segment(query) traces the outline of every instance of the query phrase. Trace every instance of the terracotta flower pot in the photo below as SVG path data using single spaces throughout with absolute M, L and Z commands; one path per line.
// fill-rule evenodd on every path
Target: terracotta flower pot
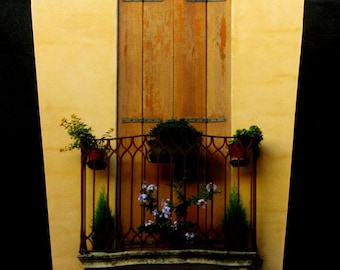
M 106 168 L 107 164 L 106 159 L 106 155 L 103 149 L 94 148 L 90 150 L 89 151 L 87 154 L 87 164 L 90 169 L 100 170 L 104 170 Z
M 249 162 L 249 159 L 248 148 L 244 147 L 239 143 L 232 143 L 228 145 L 228 147 L 230 158 L 230 164 L 234 167 L 241 167 L 248 166 Z

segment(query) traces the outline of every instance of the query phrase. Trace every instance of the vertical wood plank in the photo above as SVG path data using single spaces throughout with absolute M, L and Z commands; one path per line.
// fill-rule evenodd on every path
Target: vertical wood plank
M 164 0 L 161 2 L 145 2 L 143 16 L 143 117 L 148 118 L 171 118 L 173 114 L 173 34 L 173 0 Z M 145 123 L 144 126 L 144 134 L 155 124 Z
M 207 10 L 208 23 L 207 28 L 207 45 L 208 49 L 207 56 L 207 117 L 209 118 L 226 117 L 228 122 L 222 122 L 209 124 L 207 130 L 208 134 L 221 135 L 230 134 L 230 123 L 227 117 L 230 113 L 231 100 L 230 99 L 231 73 L 231 36 L 231 28 L 230 24 L 231 18 L 231 1 L 225 1 L 221 2 L 209 2 Z
M 180 118 L 183 117 L 197 117 L 206 118 L 206 97 L 207 93 L 206 82 L 206 2 L 189 2 L 182 0 L 180 1 L 174 1 L 174 80 L 174 117 Z M 186 185 L 186 192 L 189 196 L 197 192 L 197 185 Z M 193 220 L 197 216 L 198 208 L 191 208 L 188 212 L 188 218 Z M 206 127 L 206 123 L 194 123 L 193 125 L 199 130 L 205 133 Z
M 143 73 L 142 60 L 142 21 L 143 3 L 139 2 L 126 2 L 120 0 L 119 5 L 119 10 L 118 14 L 119 18 L 118 24 L 119 28 L 118 33 L 118 95 L 118 108 L 117 117 L 118 125 L 117 130 L 118 136 L 124 136 L 140 134 L 141 132 L 141 123 L 122 123 L 122 118 L 139 118 L 142 114 L 142 77 Z
M 117 133 L 119 137 L 142 134 L 142 123 L 122 123 L 122 118 L 140 118 L 142 115 L 142 83 L 143 79 L 142 42 L 142 25 L 143 3 L 139 2 L 126 2 L 120 0 L 118 14 L 119 18 L 118 25 L 118 91 Z M 133 236 L 128 235 L 134 231 L 140 222 L 141 214 L 137 203 L 131 203 L 138 195 L 141 180 L 142 160 L 138 154 L 135 158 L 136 164 L 131 171 L 131 162 L 127 161 L 121 162 L 120 172 L 121 176 L 124 181 L 120 180 L 121 185 L 119 188 L 120 208 L 117 214 L 121 225 L 122 233 L 129 238 Z M 127 149 L 129 144 L 125 139 Z M 137 165 L 139 160 L 139 166 Z
M 230 35 L 231 31 L 230 27 L 231 15 L 231 1 L 224 1 L 222 2 L 209 2 L 207 6 L 207 94 L 207 118 L 214 118 L 225 117 L 227 122 L 208 123 L 207 128 L 207 133 L 213 135 L 223 135 L 230 134 L 230 123 L 229 119 L 231 102 L 230 97 L 231 73 L 231 39 Z M 216 155 L 216 164 L 221 164 L 221 167 L 216 167 L 214 172 L 215 178 L 214 180 L 220 190 L 225 191 L 230 189 L 225 180 L 231 171 L 229 165 L 225 163 L 223 156 Z M 214 224 L 220 223 L 225 210 L 226 202 L 226 194 L 219 194 L 220 198 L 214 201 L 213 214 L 211 222 Z M 221 151 L 226 153 L 227 149 L 224 147 Z M 218 142 L 222 144 L 223 142 Z
M 206 117 L 206 3 L 202 2 L 188 2 L 184 0 L 180 1 L 175 1 L 174 8 L 174 85 L 174 117 Z

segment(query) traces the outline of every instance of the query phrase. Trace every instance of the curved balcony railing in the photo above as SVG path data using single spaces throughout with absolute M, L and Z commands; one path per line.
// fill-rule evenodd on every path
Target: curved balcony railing
M 235 161 L 230 159 L 229 141 L 233 137 L 203 135 L 202 140 L 188 146 L 178 145 L 174 148 L 161 144 L 151 144 L 147 135 L 104 139 L 104 159 L 97 161 L 92 160 L 92 151 L 82 151 L 81 160 L 81 199 L 80 254 L 87 254 L 94 251 L 116 252 L 120 251 L 172 249 L 198 249 L 256 251 L 256 161 L 249 146 L 242 148 L 250 162 L 244 162 L 240 157 Z M 230 233 L 224 224 L 231 197 L 232 188 L 237 190 L 238 202 L 244 206 L 248 227 L 245 237 L 237 231 Z M 165 206 L 172 207 L 172 212 L 167 213 Z M 243 245 L 237 244 L 238 240 L 243 239 Z M 151 198 L 148 192 L 154 187 Z

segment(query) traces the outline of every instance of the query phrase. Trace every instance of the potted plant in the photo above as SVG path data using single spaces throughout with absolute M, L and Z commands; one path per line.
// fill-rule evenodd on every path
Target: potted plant
M 251 153 L 255 159 L 259 154 L 259 147 L 260 143 L 263 139 L 263 134 L 261 129 L 256 125 L 252 125 L 247 129 L 243 128 L 241 129 L 237 129 L 233 136 L 233 137 L 228 145 L 228 147 L 230 158 L 230 164 L 235 167 L 242 166 L 247 166 L 249 163 L 249 156 Z
M 107 251 L 113 248 L 114 237 L 116 229 L 115 222 L 115 217 L 113 214 L 111 209 L 108 204 L 106 192 L 102 190 L 99 196 L 96 207 L 93 220 L 91 226 L 92 232 L 90 237 L 93 242 L 93 251 Z
M 198 130 L 185 119 L 178 119 L 170 118 L 172 119 L 162 120 L 156 124 L 157 125 L 147 133 L 147 143 L 149 147 L 148 156 L 149 161 L 155 163 L 166 163 L 173 162 L 175 169 L 175 177 L 182 178 L 184 173 L 190 178 L 195 178 L 196 166 L 198 154 L 202 143 L 202 132 Z
M 70 144 L 60 149 L 61 152 L 68 151 L 75 149 L 81 149 L 82 154 L 86 155 L 87 164 L 89 168 L 98 170 L 105 169 L 107 164 L 106 161 L 106 155 L 109 150 L 105 140 L 113 132 L 113 128 L 111 128 L 98 140 L 93 133 L 92 127 L 89 127 L 81 118 L 74 114 L 72 114 L 70 119 L 62 118 L 60 126 L 66 130 L 72 141 Z
M 243 204 L 242 200 L 238 191 L 236 187 L 232 187 L 231 191 L 230 191 L 228 203 L 225 215 L 222 218 L 222 229 L 224 233 L 225 239 L 225 247 L 227 250 L 244 251 L 247 249 L 249 230 L 250 227 L 247 218 L 247 211 Z

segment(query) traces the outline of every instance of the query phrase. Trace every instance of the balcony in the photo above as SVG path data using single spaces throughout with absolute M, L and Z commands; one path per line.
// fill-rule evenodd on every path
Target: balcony
M 172 264 L 215 265 L 215 267 L 235 266 L 235 262 L 239 264 L 239 269 L 252 269 L 258 260 L 256 241 L 256 160 L 250 147 L 242 148 L 249 161 L 241 159 L 231 160 L 228 143 L 232 137 L 203 135 L 201 143 L 188 147 L 177 145 L 174 149 L 162 144 L 160 149 L 149 143 L 146 134 L 105 140 L 105 157 L 103 161 L 95 162 L 90 160 L 90 151 L 82 151 L 81 160 L 81 215 L 79 259 L 85 267 L 110 269 L 119 266 L 152 264 L 163 265 Z M 232 190 L 237 190 L 237 203 L 243 206 L 248 224 L 246 233 L 239 234 L 241 230 L 229 231 L 229 227 L 223 225 L 231 202 Z M 100 229 L 96 231 L 96 224 L 92 222 L 98 219 L 98 206 L 100 198 L 103 199 L 105 212 Z M 166 214 L 164 206 L 169 206 Z

